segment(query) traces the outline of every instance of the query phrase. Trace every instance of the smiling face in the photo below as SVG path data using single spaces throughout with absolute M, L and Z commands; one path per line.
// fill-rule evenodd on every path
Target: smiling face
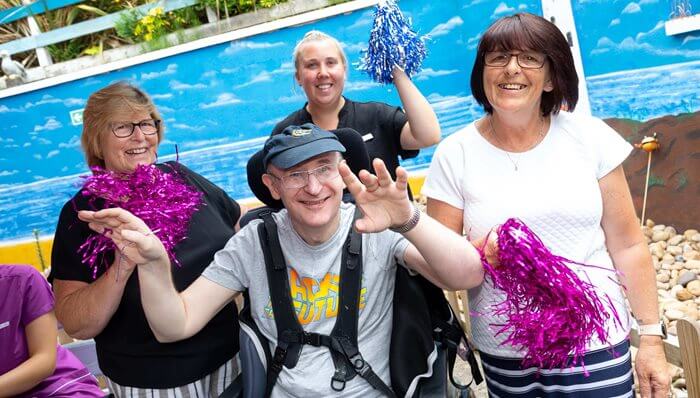
M 138 165 L 146 165 L 153 164 L 157 158 L 158 134 L 145 135 L 137 125 L 130 137 L 120 138 L 114 135 L 111 127 L 124 122 L 131 122 L 136 123 L 152 118 L 151 114 L 145 111 L 139 111 L 137 112 L 115 112 L 108 124 L 107 131 L 102 131 L 101 150 L 104 161 L 107 170 L 123 173 L 133 173 Z
M 322 183 L 313 174 L 308 176 L 308 184 L 301 188 L 289 189 L 284 187 L 281 178 L 296 172 L 313 170 L 326 165 L 336 165 L 341 157 L 337 151 L 319 155 L 286 170 L 279 169 L 270 163 L 268 173 L 263 176 L 263 181 L 275 199 L 281 200 L 288 212 L 295 230 L 308 244 L 319 244 L 325 242 L 337 230 L 339 223 L 339 211 L 344 185 L 342 179 L 339 175 Z
M 512 56 L 506 65 L 502 67 L 484 66 L 483 77 L 483 84 L 485 96 L 495 112 L 506 113 L 539 113 L 542 93 L 552 91 L 553 87 L 550 77 L 548 60 L 541 68 L 522 68 L 518 63 L 516 56 Z M 521 54 L 521 50 L 507 51 L 513 55 Z
M 337 105 L 341 98 L 346 77 L 346 66 L 343 60 L 340 50 L 335 42 L 329 39 L 322 39 L 305 42 L 299 48 L 296 63 L 296 71 L 295 78 L 305 91 L 309 104 L 316 107 L 333 106 Z

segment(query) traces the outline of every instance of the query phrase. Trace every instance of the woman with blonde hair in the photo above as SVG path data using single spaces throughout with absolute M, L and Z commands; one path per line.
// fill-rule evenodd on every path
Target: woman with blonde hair
M 161 392 L 187 396 L 217 397 L 239 372 L 238 354 L 238 324 L 235 304 L 229 303 L 197 334 L 181 342 L 166 344 L 159 343 L 150 329 L 143 310 L 135 264 L 123 257 L 119 248 L 95 255 L 96 260 L 93 269 L 87 264 L 82 245 L 96 233 L 76 217 L 79 210 L 95 210 L 105 206 L 106 198 L 96 196 L 83 188 L 62 208 L 53 244 L 51 276 L 56 298 L 56 315 L 68 334 L 79 339 L 95 338 L 99 366 L 108 379 L 109 390 L 118 397 L 149 397 Z M 184 238 L 171 251 L 179 264 L 171 267 L 172 278 L 178 290 L 183 290 L 193 282 L 211 261 L 215 252 L 221 249 L 238 228 L 238 220 L 245 210 L 216 185 L 179 163 L 156 164 L 158 144 L 163 140 L 163 125 L 156 107 L 144 92 L 131 84 L 118 82 L 91 94 L 84 111 L 84 122 L 81 140 L 88 164 L 127 178 L 136 172 L 139 165 L 154 165 L 161 173 L 178 174 L 182 187 L 201 193 L 201 202 L 188 221 Z
M 418 150 L 438 143 L 440 139 L 440 129 L 436 115 L 428 102 L 401 68 L 395 67 L 393 71 L 393 81 L 401 100 L 404 109 L 379 102 L 355 102 L 343 96 L 343 90 L 347 77 L 348 61 L 340 43 L 334 38 L 322 32 L 314 30 L 307 33 L 296 45 L 293 55 L 296 82 L 303 88 L 308 102 L 300 109 L 289 115 L 274 127 L 272 135 L 278 134 L 290 125 L 301 125 L 305 123 L 312 123 L 326 130 L 334 130 L 338 128 L 351 128 L 357 131 L 363 136 L 370 159 L 381 158 L 385 163 L 395 179 L 395 170 L 399 165 L 399 156 L 403 159 L 413 158 L 418 155 Z

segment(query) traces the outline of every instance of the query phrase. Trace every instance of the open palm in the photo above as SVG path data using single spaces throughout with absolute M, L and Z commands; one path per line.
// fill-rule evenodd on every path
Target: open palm
M 360 232 L 365 233 L 378 232 L 404 223 L 412 216 L 412 207 L 407 192 L 408 173 L 401 167 L 397 168 L 397 181 L 393 181 L 383 161 L 379 159 L 374 159 L 373 165 L 377 174 L 373 175 L 365 170 L 360 171 L 359 178 L 352 173 L 346 164 L 342 164 L 339 168 L 342 177 L 349 191 L 355 199 L 355 203 L 363 213 L 363 217 L 356 221 L 355 227 Z
M 160 259 L 167 254 L 162 243 L 158 238 L 143 221 L 126 210 L 119 208 L 111 208 L 98 211 L 80 211 L 77 216 L 89 225 L 91 229 L 112 239 L 120 253 L 130 261 L 137 264 L 143 264 Z

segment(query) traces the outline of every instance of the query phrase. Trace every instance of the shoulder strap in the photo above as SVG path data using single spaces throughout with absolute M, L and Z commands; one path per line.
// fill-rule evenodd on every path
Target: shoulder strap
M 270 211 L 259 214 L 263 221 L 258 227 L 258 234 L 264 257 L 272 307 L 276 326 L 278 333 L 277 345 L 271 361 L 268 365 L 267 372 L 266 397 L 270 395 L 283 366 L 292 368 L 296 365 L 302 346 L 298 344 L 289 344 L 278 336 L 284 331 L 290 330 L 303 333 L 303 329 L 298 322 L 291 298 L 286 263 L 281 248 L 277 231 L 277 226 Z
M 361 283 L 363 268 L 362 235 L 354 229 L 354 221 L 351 225 L 341 258 L 341 268 L 339 292 L 340 297 L 336 322 L 331 334 L 332 340 L 338 345 L 341 350 L 335 349 L 330 350 L 336 369 L 331 381 L 332 390 L 341 391 L 344 387 L 346 381 L 358 374 L 363 378 L 375 389 L 390 397 L 395 397 L 394 392 L 376 374 L 364 359 L 359 351 L 357 339 Z M 353 220 L 358 219 L 362 214 L 357 206 Z

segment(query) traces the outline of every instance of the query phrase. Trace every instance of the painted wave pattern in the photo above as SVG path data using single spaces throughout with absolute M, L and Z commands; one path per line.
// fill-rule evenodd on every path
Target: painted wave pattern
M 592 111 L 595 116 L 602 118 L 623 118 L 643 121 L 668 115 L 697 112 L 700 108 L 700 61 L 692 62 L 645 69 L 613 73 L 586 78 Z

